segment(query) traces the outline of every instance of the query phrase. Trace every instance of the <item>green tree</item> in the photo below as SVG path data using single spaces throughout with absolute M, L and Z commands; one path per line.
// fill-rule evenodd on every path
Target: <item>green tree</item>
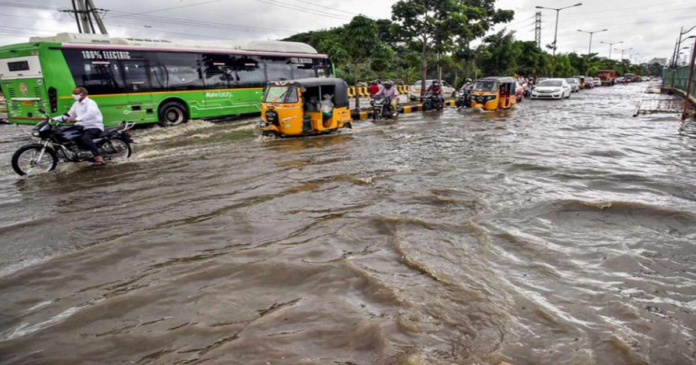
M 345 51 L 342 54 L 343 60 L 347 66 L 355 85 L 357 85 L 361 72 L 371 71 L 371 65 L 377 59 L 387 59 L 393 57 L 393 50 L 379 38 L 378 31 L 379 29 L 377 23 L 373 20 L 364 16 L 360 15 L 353 18 L 351 22 L 344 27 L 340 41 L 341 48 Z M 356 99 L 356 105 L 359 109 L 359 99 Z
M 483 35 L 492 25 L 494 21 L 511 18 L 511 12 L 505 13 L 497 13 L 493 6 L 495 0 L 401 0 L 392 6 L 392 18 L 397 24 L 396 29 L 403 40 L 411 47 L 419 50 L 421 59 L 421 81 L 425 86 L 429 67 L 433 55 L 444 55 L 453 51 L 459 46 Z M 437 56 L 435 62 L 440 67 L 447 63 L 444 57 Z M 437 78 L 441 77 L 440 70 Z M 424 86 L 420 91 L 425 92 Z
M 516 73 L 527 77 L 532 76 L 549 74 L 550 56 L 546 53 L 533 41 L 522 42 L 521 40 L 514 43 L 518 49 L 518 55 Z
M 504 29 L 499 32 L 486 37 L 483 45 L 479 46 L 478 51 L 478 64 L 485 76 L 507 75 L 511 75 L 516 71 L 518 58 L 520 58 L 520 48 L 515 44 L 514 33 Z

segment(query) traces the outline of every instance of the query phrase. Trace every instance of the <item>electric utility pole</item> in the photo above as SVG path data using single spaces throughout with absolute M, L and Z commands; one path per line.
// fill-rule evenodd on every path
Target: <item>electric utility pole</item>
M 542 24 L 542 13 L 541 11 L 537 11 L 535 17 L 535 43 L 536 41 L 538 48 L 542 48 L 541 36 Z
M 107 10 L 101 9 L 96 7 L 93 0 L 72 0 L 72 9 L 59 10 L 62 12 L 74 14 L 79 33 L 91 34 L 95 34 L 99 33 L 107 35 L 108 33 L 101 16 Z

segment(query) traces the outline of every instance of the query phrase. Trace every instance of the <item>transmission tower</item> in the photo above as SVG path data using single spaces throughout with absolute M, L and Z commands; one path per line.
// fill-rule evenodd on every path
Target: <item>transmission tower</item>
M 72 9 L 59 10 L 62 12 L 74 14 L 79 33 L 94 34 L 100 33 L 106 35 L 108 33 L 101 17 L 101 14 L 105 13 L 106 10 L 95 7 L 93 0 L 72 0 Z
M 535 41 L 540 48 L 542 47 L 541 43 L 541 39 L 542 19 L 542 12 L 538 11 L 535 16 Z

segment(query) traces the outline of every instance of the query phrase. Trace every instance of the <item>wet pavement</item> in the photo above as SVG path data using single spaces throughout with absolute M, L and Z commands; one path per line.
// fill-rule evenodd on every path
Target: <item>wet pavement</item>
M 8 162 L 12 152 L 27 141 L 27 127 L 0 126 L 0 364 L 146 363 L 297 364 L 499 364 L 693 364 L 696 360 L 696 185 L 696 141 L 673 115 L 631 117 L 646 85 L 629 85 L 584 91 L 567 101 L 526 101 L 512 111 L 500 113 L 460 112 L 454 110 L 404 115 L 395 122 L 359 122 L 353 131 L 331 136 L 286 140 L 260 139 L 249 122 L 217 124 L 193 122 L 179 128 L 138 130 L 133 160 L 99 169 L 62 164 L 54 174 L 23 179 L 14 176 Z

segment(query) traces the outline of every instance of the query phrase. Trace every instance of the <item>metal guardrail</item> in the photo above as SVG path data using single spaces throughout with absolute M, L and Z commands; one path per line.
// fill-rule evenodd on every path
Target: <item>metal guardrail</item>
M 674 89 L 681 91 L 683 95 L 686 92 L 688 80 L 689 72 L 689 68 L 690 67 L 686 66 L 675 69 L 666 69 L 663 74 L 663 88 Z M 691 93 L 691 97 L 696 99 L 696 87 L 692 87 Z M 694 76 L 693 81 L 696 85 L 696 76 Z

